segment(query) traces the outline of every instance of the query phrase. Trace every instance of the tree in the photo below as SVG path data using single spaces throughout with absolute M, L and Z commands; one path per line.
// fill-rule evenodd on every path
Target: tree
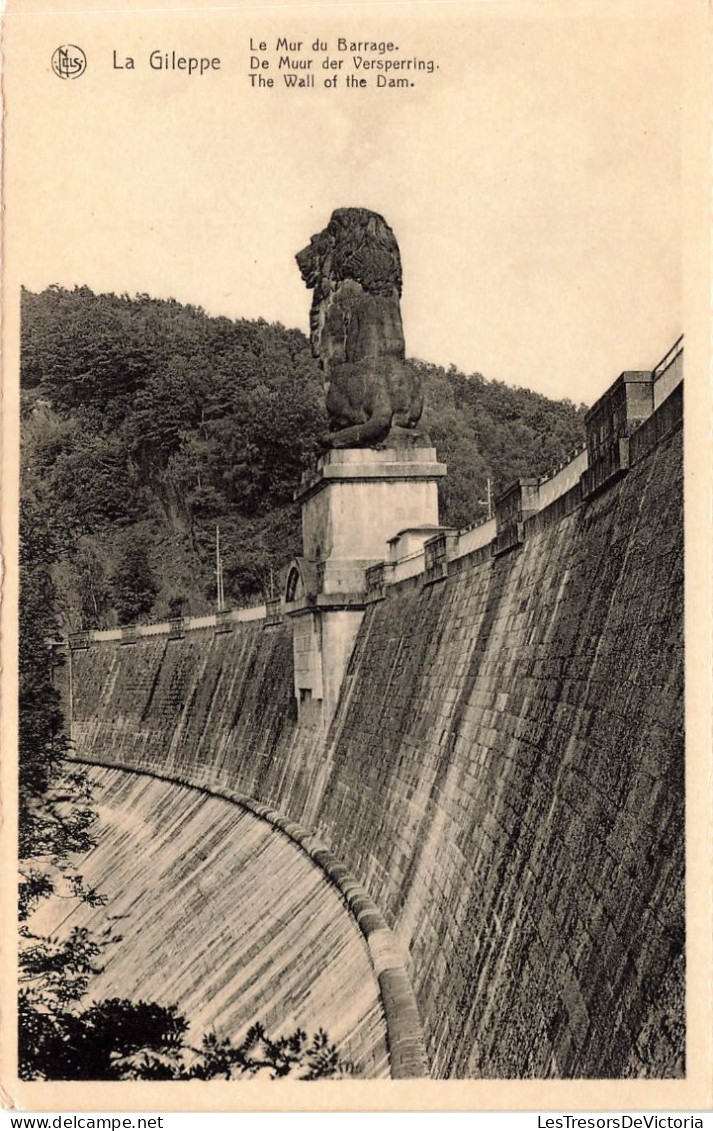
M 263 1075 L 273 1079 L 295 1076 L 306 1081 L 352 1074 L 352 1066 L 341 1060 L 337 1049 L 323 1029 L 310 1036 L 302 1029 L 277 1038 L 270 1037 L 260 1023 L 253 1025 L 239 1045 L 206 1033 L 198 1050 L 186 1043 L 188 1024 L 175 1005 L 168 1007 L 142 1001 L 134 1002 L 124 999 L 107 999 L 82 1011 L 39 1012 L 28 1008 L 26 999 L 20 998 L 20 1076 L 24 1079 L 71 1080 L 160 1080 L 217 1079 L 238 1080 Z
M 113 579 L 114 604 L 121 624 L 130 624 L 149 614 L 152 608 L 159 586 L 150 564 L 147 545 L 142 540 L 128 543 Z
M 25 1079 L 96 1080 L 117 1080 L 131 1078 L 177 1079 L 182 1066 L 183 1038 L 189 1026 L 174 1006 L 166 1007 L 141 1001 L 136 1003 L 123 999 L 106 999 L 82 1011 L 64 1009 L 41 1011 L 30 1008 L 28 998 L 20 998 L 20 1075 Z M 141 1063 L 155 1067 L 142 1078 L 140 1067 Z M 162 1073 L 157 1072 L 157 1065 L 162 1065 Z
M 229 1079 L 265 1074 L 274 1079 L 296 1074 L 301 1079 L 308 1080 L 352 1074 L 352 1066 L 341 1060 L 336 1046 L 330 1043 L 327 1033 L 321 1028 L 310 1038 L 304 1030 L 297 1029 L 292 1034 L 275 1039 L 269 1036 L 262 1025 L 258 1023 L 251 1027 L 241 1043 L 235 1046 L 228 1040 L 218 1040 L 213 1034 L 205 1035 L 199 1055 L 187 1071 L 190 1078 L 209 1079 L 218 1077 Z
M 106 897 L 86 885 L 76 866 L 76 856 L 93 848 L 95 819 L 92 794 L 81 765 L 70 763 L 59 694 L 52 683 L 56 660 L 50 640 L 58 634 L 54 573 L 60 560 L 72 561 L 79 577 L 80 606 L 84 623 L 98 620 L 105 611 L 106 591 L 100 559 L 89 538 L 77 548 L 73 521 L 76 493 L 57 491 L 58 485 L 70 482 L 61 463 L 69 450 L 76 460 L 83 450 L 102 451 L 102 433 L 78 439 L 72 422 L 61 423 L 51 409 L 36 414 L 37 399 L 26 415 L 28 446 L 24 444 L 20 525 L 19 768 L 19 916 L 20 928 L 18 1027 L 20 1076 L 25 1079 L 207 1079 L 228 1073 L 232 1079 L 262 1071 L 277 1077 L 299 1071 L 306 1080 L 343 1071 L 337 1052 L 321 1029 L 311 1040 L 302 1031 L 272 1040 L 260 1025 L 253 1028 L 240 1046 L 208 1034 L 197 1051 L 184 1043 L 189 1024 L 174 1005 L 111 998 L 82 1007 L 106 949 L 122 942 L 109 924 L 99 936 L 77 926 L 65 934 L 49 935 L 34 926 L 43 902 L 51 898 L 102 906 Z M 128 621 L 150 612 L 158 586 L 150 564 L 146 541 L 135 538 L 127 544 L 113 581 L 118 609 Z M 99 499 L 96 475 L 84 481 L 87 495 Z M 184 597 L 174 591 L 171 612 L 176 613 Z M 94 517 L 95 528 L 108 517 L 100 506 Z M 111 470 L 103 481 L 111 504 Z M 42 380 L 42 368 L 33 372 L 33 387 Z
M 79 546 L 73 557 L 73 564 L 76 570 L 80 603 L 80 624 L 82 629 L 89 630 L 105 627 L 111 596 L 103 565 L 94 547 L 90 544 L 86 546 Z
M 39 904 L 53 895 L 98 904 L 103 897 L 86 886 L 71 866 L 72 855 L 88 851 L 93 846 L 91 795 L 81 769 L 66 762 L 68 748 L 58 694 L 52 683 L 53 655 L 46 636 L 57 630 L 54 620 L 54 591 L 50 570 L 58 552 L 60 535 L 50 507 L 42 504 L 27 483 L 21 502 L 20 525 L 19 757 L 19 908 L 20 934 L 19 975 L 21 987 L 19 1003 L 19 1033 L 22 1069 L 33 1073 L 32 1050 L 40 1044 L 54 1017 L 83 996 L 104 944 L 77 929 L 64 939 L 50 938 L 32 931 L 30 921 Z
M 59 552 L 60 537 L 51 508 L 29 490 L 23 493 L 20 511 L 19 692 L 19 777 L 20 799 L 19 823 L 20 855 L 26 857 L 40 855 L 56 861 L 66 858 L 69 853 L 83 850 L 87 844 L 91 814 L 84 794 L 75 790 L 73 804 L 66 801 L 68 774 L 65 758 L 68 747 L 58 693 L 53 684 L 54 657 L 47 640 L 58 633 L 54 610 L 55 593 L 50 569 Z

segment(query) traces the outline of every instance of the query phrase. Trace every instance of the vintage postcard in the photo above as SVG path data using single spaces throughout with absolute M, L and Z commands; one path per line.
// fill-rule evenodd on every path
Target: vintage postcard
M 24 1111 L 525 1109 L 699 1111 L 711 1108 L 711 877 L 710 10 L 702 2 L 442 2 L 110 3 L 106 0 L 9 0 L 3 19 L 3 816 L 6 839 L 2 1081 L 4 1106 Z

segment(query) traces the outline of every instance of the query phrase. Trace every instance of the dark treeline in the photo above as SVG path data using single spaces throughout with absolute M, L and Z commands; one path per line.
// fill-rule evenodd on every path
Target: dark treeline
M 280 325 L 208 316 L 199 308 L 143 296 L 94 295 L 86 286 L 69 291 L 53 286 L 40 294 L 23 292 L 22 321 L 23 490 L 52 515 L 56 560 L 51 569 L 56 609 L 62 628 L 94 627 L 212 609 L 215 596 L 214 555 L 216 523 L 220 525 L 226 598 L 231 603 L 257 602 L 280 584 L 280 571 L 300 549 L 299 512 L 291 498 L 302 471 L 316 457 L 326 424 L 321 377 L 304 334 Z M 488 477 L 495 493 L 518 476 L 545 474 L 583 440 L 582 411 L 568 401 L 555 402 L 526 390 L 414 361 L 423 374 L 426 397 L 425 424 L 450 473 L 441 488 L 442 522 L 460 527 L 485 516 Z

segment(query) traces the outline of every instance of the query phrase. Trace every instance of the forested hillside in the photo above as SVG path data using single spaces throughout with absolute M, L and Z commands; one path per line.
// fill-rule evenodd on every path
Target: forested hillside
M 94 295 L 86 286 L 69 291 L 53 286 L 40 294 L 22 293 L 22 476 L 27 507 L 50 518 L 57 559 L 52 567 L 58 619 L 64 630 L 159 618 L 171 612 L 200 613 L 215 607 L 215 526 L 220 525 L 226 599 L 231 604 L 260 601 L 273 585 L 277 594 L 283 568 L 300 549 L 299 511 L 291 500 L 301 472 L 319 453 L 319 438 L 326 428 L 321 377 L 304 334 L 275 324 L 210 317 L 198 308 L 142 296 Z M 495 493 L 519 475 L 540 475 L 554 466 L 583 440 L 583 412 L 568 401 L 554 402 L 526 390 L 414 360 L 423 375 L 426 397 L 425 424 L 449 472 L 441 490 L 442 522 L 459 527 L 484 516 L 488 477 Z

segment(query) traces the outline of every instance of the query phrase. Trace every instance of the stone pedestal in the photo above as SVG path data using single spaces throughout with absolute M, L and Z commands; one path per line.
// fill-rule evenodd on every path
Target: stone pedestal
M 329 451 L 314 470 L 304 474 L 296 498 L 302 503 L 303 557 L 292 564 L 287 584 L 286 611 L 293 619 L 295 689 L 301 723 L 327 728 L 336 708 L 343 679 L 366 604 L 366 570 L 390 557 L 390 540 L 407 528 L 438 527 L 437 481 L 447 472 L 433 448 L 376 450 L 364 448 Z
M 362 592 L 365 587 L 365 571 L 369 566 L 389 558 L 389 541 L 403 529 L 425 525 L 438 526 L 437 479 L 445 475 L 446 467 L 437 462 L 435 448 L 409 450 L 346 449 L 330 451 L 320 462 L 316 471 L 304 474 L 297 498 L 301 500 L 304 558 L 317 564 L 322 576 L 323 593 Z

